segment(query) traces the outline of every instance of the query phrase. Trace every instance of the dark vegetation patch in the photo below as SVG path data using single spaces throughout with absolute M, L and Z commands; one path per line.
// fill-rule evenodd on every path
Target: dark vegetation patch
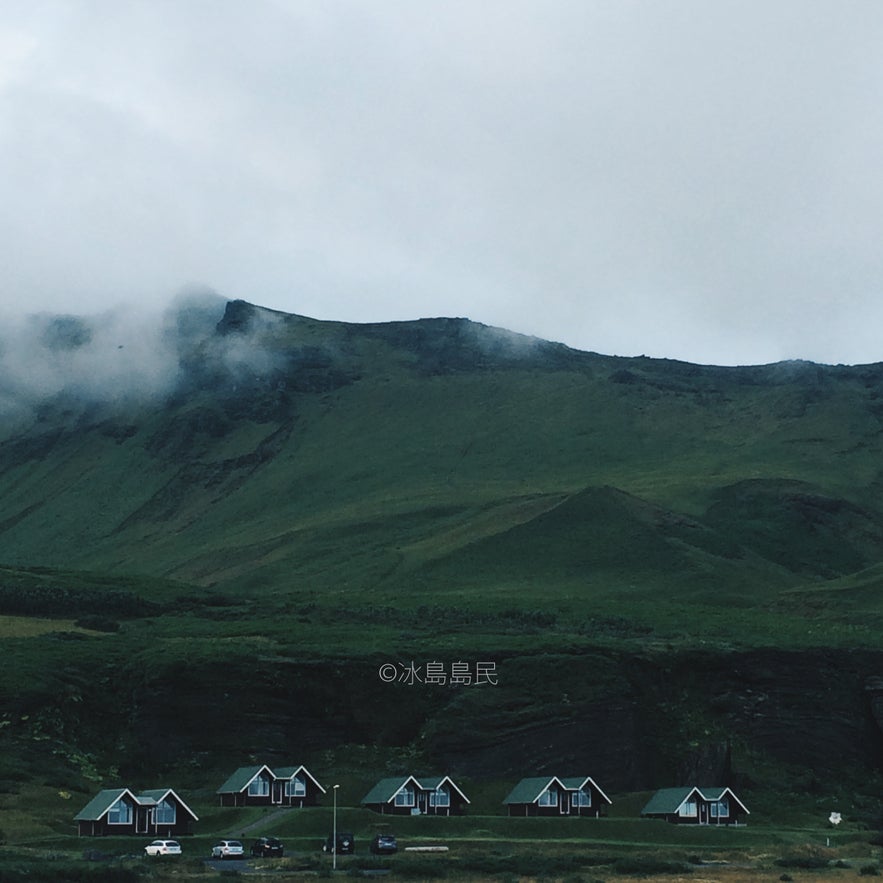
M 552 610 L 507 608 L 499 611 L 437 605 L 420 605 L 416 608 L 396 607 L 388 605 L 367 605 L 354 609 L 333 609 L 312 604 L 299 607 L 296 612 L 301 621 L 328 624 L 332 622 L 347 622 L 407 628 L 427 629 L 435 633 L 453 633 L 488 632 L 501 635 L 523 634 L 532 635 L 556 631 L 591 637 L 645 637 L 653 633 L 653 628 L 618 615 L 567 616 Z M 265 608 L 267 602 L 254 602 Z
M 780 867 L 810 870 L 825 868 L 830 865 L 829 859 L 820 856 L 808 855 L 787 855 L 775 860 L 775 864 Z
M 50 350 L 61 351 L 75 350 L 89 343 L 92 339 L 92 330 L 86 321 L 81 318 L 73 316 L 56 316 L 47 321 L 41 335 L 41 343 Z
M 140 869 L 112 864 L 87 863 L 55 859 L 45 859 L 41 861 L 27 860 L 13 860 L 9 862 L 4 861 L 4 867 L 0 868 L 0 883 L 133 883 L 145 879 Z
M 154 433 L 145 441 L 145 450 L 154 456 L 163 455 L 175 458 L 186 455 L 189 459 L 203 451 L 211 439 L 219 439 L 232 429 L 233 419 L 220 407 L 203 406 L 194 408 L 175 417 Z
M 879 514 L 843 499 L 822 494 L 810 485 L 797 481 L 753 479 L 721 488 L 705 516 L 705 522 L 721 533 L 738 537 L 743 545 L 758 554 L 797 573 L 831 578 L 863 569 L 883 557 L 883 526 Z
M 383 624 L 401 627 L 412 627 L 416 625 L 434 630 L 461 632 L 474 630 L 483 631 L 488 630 L 503 634 L 512 632 L 529 633 L 554 629 L 560 617 L 553 611 L 534 609 L 475 610 L 437 605 L 421 605 L 415 608 L 367 605 L 354 609 L 336 609 L 322 608 L 312 605 L 300 609 L 301 614 L 325 621 L 331 619 L 369 624 Z
M 382 863 L 358 860 L 350 865 L 361 870 L 388 867 L 394 876 L 409 879 L 438 879 L 448 877 L 459 877 L 465 874 L 523 877 L 541 879 L 580 879 L 579 873 L 587 868 L 615 865 L 618 859 L 611 855 L 587 853 L 577 855 L 562 851 L 548 851 L 542 850 L 505 852 L 498 848 L 492 847 L 484 853 L 472 852 L 458 857 L 436 856 L 419 857 L 399 856 L 394 862 Z
M 629 875 L 647 876 L 659 874 L 690 874 L 693 869 L 688 863 L 649 857 L 629 856 L 619 858 L 614 862 L 613 867 L 618 874 Z
M 63 428 L 42 429 L 38 426 L 26 434 L 5 440 L 0 445 L 0 472 L 10 471 L 15 468 L 27 463 L 43 460 L 70 435 Z M 3 529 L 8 519 L 4 519 L 0 524 L 0 529 Z
M 162 611 L 161 605 L 124 591 L 33 584 L 25 586 L 0 584 L 0 613 L 11 615 L 20 615 L 42 617 L 98 617 L 106 619 L 110 617 L 135 618 L 156 615 Z

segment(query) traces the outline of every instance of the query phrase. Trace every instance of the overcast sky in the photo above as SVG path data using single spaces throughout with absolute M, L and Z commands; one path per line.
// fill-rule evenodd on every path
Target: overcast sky
M 0 7 L 0 308 L 89 314 L 118 304 L 164 302 L 194 284 L 286 312 L 357 322 L 458 315 L 602 353 L 667 357 L 714 364 L 749 364 L 797 357 L 836 364 L 883 360 L 883 3 L 875 0 L 211 0 L 5 0 Z

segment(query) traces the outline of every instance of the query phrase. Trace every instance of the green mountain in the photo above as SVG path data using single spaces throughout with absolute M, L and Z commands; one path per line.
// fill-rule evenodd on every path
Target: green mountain
M 882 366 L 823 366 L 802 362 L 731 368 L 586 353 L 457 318 L 354 325 L 276 313 L 244 302 L 181 304 L 160 327 L 129 335 L 99 320 L 44 316 L 26 328 L 27 342 L 0 336 L 0 476 L 0 640 L 11 664 L 0 677 L 7 766 L 0 774 L 87 783 L 158 768 L 179 772 L 239 765 L 245 755 L 296 760 L 368 744 L 405 757 L 484 778 L 584 769 L 616 791 L 728 778 L 764 791 L 788 776 L 794 790 L 862 788 L 877 775 L 883 750 L 883 630 Z M 428 662 L 493 665 L 497 684 L 407 683 L 411 662 L 425 675 Z M 397 671 L 391 684 L 378 674 L 386 663 Z

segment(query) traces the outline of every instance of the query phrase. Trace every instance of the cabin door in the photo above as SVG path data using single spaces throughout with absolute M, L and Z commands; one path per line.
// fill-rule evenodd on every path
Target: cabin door
M 153 811 L 149 808 L 136 808 L 135 813 L 135 834 L 141 834 L 148 833 L 150 828 L 150 817 Z
M 707 824 L 708 820 L 708 805 L 703 802 L 699 802 L 698 806 L 699 818 L 699 824 Z
M 276 804 L 281 804 L 283 800 L 284 783 L 281 781 L 274 781 L 271 786 L 271 803 Z

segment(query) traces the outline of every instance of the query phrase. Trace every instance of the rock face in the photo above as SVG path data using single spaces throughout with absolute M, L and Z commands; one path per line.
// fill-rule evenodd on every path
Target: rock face
M 254 305 L 242 300 L 235 300 L 227 302 L 223 316 L 216 326 L 217 332 L 222 335 L 248 332 L 253 320 L 258 313 L 258 309 Z

